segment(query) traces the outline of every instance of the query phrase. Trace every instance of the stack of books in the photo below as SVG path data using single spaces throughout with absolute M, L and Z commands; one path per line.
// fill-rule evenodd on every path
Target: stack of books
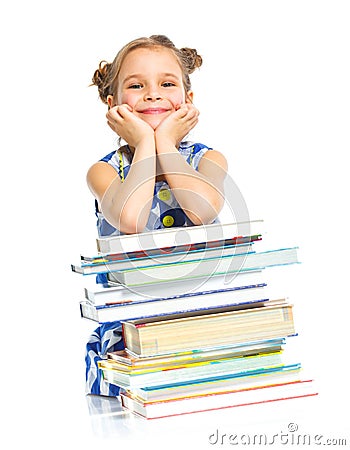
M 97 239 L 97 255 L 82 255 L 79 264 L 72 265 L 72 271 L 85 275 L 106 274 L 106 283 L 99 287 L 85 288 L 85 299 L 80 302 L 81 317 L 101 323 L 121 320 L 125 350 L 109 353 L 98 364 L 105 380 L 122 388 L 120 395 L 123 407 L 136 414 L 149 419 L 223 408 L 317 395 L 312 379 L 302 378 L 301 363 L 294 357 L 289 357 L 285 349 L 288 340 L 296 335 L 293 317 L 293 306 L 285 299 L 269 298 L 266 283 L 260 279 L 266 268 L 298 263 L 297 248 L 282 248 L 266 251 L 255 251 L 255 247 L 262 238 L 262 220 L 242 223 L 216 224 L 203 226 L 169 229 L 140 234 Z

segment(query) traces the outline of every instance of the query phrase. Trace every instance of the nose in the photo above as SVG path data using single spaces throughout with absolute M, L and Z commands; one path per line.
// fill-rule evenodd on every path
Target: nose
M 150 86 L 148 90 L 146 91 L 145 96 L 145 100 L 148 101 L 158 101 L 162 99 L 162 97 L 158 89 L 154 86 Z

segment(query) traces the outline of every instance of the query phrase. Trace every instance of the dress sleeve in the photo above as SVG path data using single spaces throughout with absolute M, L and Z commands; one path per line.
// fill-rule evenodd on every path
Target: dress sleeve
M 207 151 L 212 150 L 212 148 L 200 143 L 195 143 L 185 142 L 180 144 L 179 150 L 188 163 L 197 171 L 201 159 Z

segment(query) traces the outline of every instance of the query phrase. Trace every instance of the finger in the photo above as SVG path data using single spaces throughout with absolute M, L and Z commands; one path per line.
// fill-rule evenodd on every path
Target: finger
M 175 113 L 178 118 L 183 118 L 187 115 L 189 110 L 188 111 L 188 106 L 186 104 L 182 104 Z
M 108 126 L 114 131 L 115 131 L 115 130 L 112 124 L 110 123 L 112 122 L 107 121 Z
M 120 113 L 119 106 L 114 106 L 116 107 L 111 108 L 106 114 L 107 119 L 113 121 L 113 120 L 117 121 L 121 119 L 122 117 Z
M 197 111 L 199 110 L 194 109 L 190 109 L 187 114 L 186 117 L 187 119 L 191 119 L 197 117 L 198 117 L 199 112 Z
M 128 110 L 125 105 L 119 105 L 116 107 L 116 111 L 120 117 L 124 118 L 128 111 Z
M 133 109 L 128 105 L 124 104 L 119 106 L 119 113 L 123 119 L 136 120 L 137 120 L 137 116 L 135 115 Z
M 184 116 L 180 117 L 180 120 L 183 122 L 187 122 L 192 120 L 198 118 L 198 114 L 197 110 L 189 110 Z
M 123 104 L 119 105 L 119 107 L 120 108 L 124 111 L 126 110 L 130 112 L 133 112 L 133 109 L 129 106 L 131 105 L 126 104 Z
M 194 117 L 187 122 L 187 127 L 188 125 L 189 129 L 191 129 L 195 126 L 196 126 L 199 120 L 198 121 L 198 116 L 196 116 Z
M 188 110 L 189 112 L 193 112 L 197 115 L 199 115 L 199 110 L 192 104 L 188 104 Z
M 198 116 L 196 116 L 190 120 L 189 123 L 195 125 L 197 124 L 199 120 L 198 121 Z

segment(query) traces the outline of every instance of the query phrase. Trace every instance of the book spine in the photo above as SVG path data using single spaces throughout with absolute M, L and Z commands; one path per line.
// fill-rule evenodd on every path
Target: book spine
M 186 245 L 178 245 L 175 247 L 152 248 L 147 250 L 137 250 L 129 252 L 115 253 L 107 253 L 91 256 L 81 255 L 80 258 L 82 264 L 99 264 L 99 263 L 116 261 L 145 259 L 158 256 L 159 257 L 181 254 L 189 254 L 197 252 L 201 252 L 219 249 L 237 248 L 249 245 L 261 240 L 261 235 L 255 235 L 238 237 L 231 239 L 201 242 L 202 243 L 193 243 Z
M 81 317 L 87 319 L 97 322 L 99 322 L 99 316 L 98 312 L 94 306 L 88 302 L 81 302 L 80 305 L 80 311 Z
M 251 228 L 257 223 L 261 224 L 263 222 L 259 220 L 257 221 L 249 221 L 225 224 L 218 224 L 202 225 L 182 228 L 166 229 L 159 230 L 139 234 L 118 236 L 103 238 L 97 238 L 97 247 L 99 252 L 104 253 L 123 253 L 142 249 L 145 250 L 156 247 L 161 248 L 182 245 L 187 245 L 196 242 L 201 242 L 235 238 L 252 235 Z

